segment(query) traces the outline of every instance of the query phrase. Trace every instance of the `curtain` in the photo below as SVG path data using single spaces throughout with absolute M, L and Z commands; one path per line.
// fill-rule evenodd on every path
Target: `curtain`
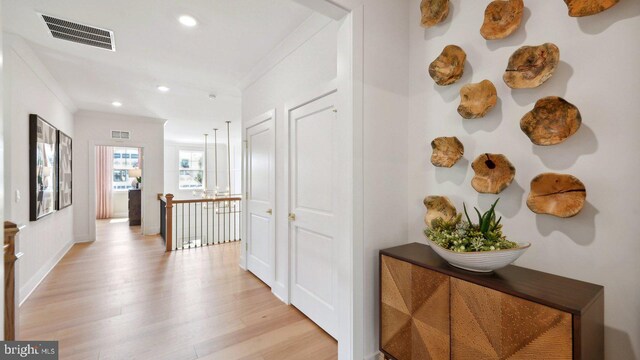
M 143 167 L 143 148 L 138 148 L 138 167 L 136 167 L 142 171 Z M 142 179 L 142 182 L 144 182 L 144 179 Z
M 96 219 L 108 219 L 112 217 L 112 197 L 113 161 L 113 148 L 106 146 L 96 146 Z

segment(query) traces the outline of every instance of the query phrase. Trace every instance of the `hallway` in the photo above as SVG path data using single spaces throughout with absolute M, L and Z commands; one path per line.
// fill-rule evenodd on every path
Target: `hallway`
M 139 227 L 130 227 L 123 219 L 97 222 L 97 242 L 76 244 L 45 279 L 20 309 L 20 339 L 59 340 L 61 359 L 163 359 L 171 360 L 206 359 L 312 359 L 317 360 L 337 358 L 337 342 L 295 309 L 284 304 L 271 294 L 270 289 L 252 275 L 238 267 L 240 242 L 192 250 L 165 253 L 161 238 L 157 236 L 141 236 Z

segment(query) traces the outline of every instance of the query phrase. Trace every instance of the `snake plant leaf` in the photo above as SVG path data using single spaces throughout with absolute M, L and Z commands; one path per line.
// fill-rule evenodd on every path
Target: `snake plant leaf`
M 478 226 L 481 226 L 482 221 L 483 217 L 477 208 L 474 207 L 474 209 L 476 212 L 478 216 Z
M 466 204 L 463 203 L 463 207 L 465 215 L 469 224 L 471 225 L 472 223 L 469 216 L 467 211 Z
M 500 217 L 494 225 L 492 229 L 492 231 L 495 231 L 498 227 L 501 221 L 502 217 Z

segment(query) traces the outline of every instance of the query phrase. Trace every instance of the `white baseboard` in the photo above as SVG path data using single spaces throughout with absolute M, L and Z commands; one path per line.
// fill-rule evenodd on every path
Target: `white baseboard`
M 71 248 L 74 244 L 74 242 L 68 242 L 49 262 L 42 266 L 36 274 L 32 276 L 26 284 L 19 289 L 19 301 L 20 307 L 24 303 L 51 271 L 66 254 Z
M 74 235 L 74 241 L 75 243 L 79 243 L 92 242 L 96 240 L 92 238 L 91 238 L 89 234 L 85 234 L 81 235 Z
M 286 304 L 289 304 L 287 291 L 286 287 L 282 283 L 274 281 L 273 284 L 272 289 L 272 293 L 283 302 Z

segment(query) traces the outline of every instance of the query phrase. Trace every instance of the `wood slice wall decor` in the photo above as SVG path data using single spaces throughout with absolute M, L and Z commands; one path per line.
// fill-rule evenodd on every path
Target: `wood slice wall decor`
M 429 28 L 438 24 L 444 21 L 447 17 L 449 13 L 449 0 L 422 0 L 420 6 L 422 16 L 421 19 L 421 25 L 425 28 Z
M 517 30 L 521 23 L 523 15 L 524 4 L 523 0 L 495 0 L 488 5 L 485 11 L 483 24 L 480 31 L 481 34 L 485 39 L 490 40 L 502 39 L 507 37 Z
M 488 80 L 484 80 L 478 83 L 467 84 L 460 89 L 460 97 L 461 101 L 457 111 L 464 119 L 472 119 L 484 117 L 486 114 L 494 108 L 497 102 L 497 92 L 493 83 Z
M 480 193 L 484 193 L 497 194 L 501 192 L 511 184 L 515 176 L 515 168 L 507 158 L 501 154 L 484 154 L 477 157 L 472 164 L 472 168 L 475 173 L 471 183 L 473 188 Z
M 520 126 L 522 130 L 530 139 L 534 144 L 543 146 L 554 145 L 562 142 L 577 132 L 581 125 L 582 121 L 581 115 L 577 107 L 563 99 L 559 97 L 551 96 L 538 100 L 533 109 L 529 112 L 521 119 Z
M 564 0 L 568 8 L 569 16 L 574 17 L 581 17 L 593 15 L 597 14 L 606 10 L 612 7 L 617 4 L 620 0 Z
M 452 84 L 459 80 L 463 76 L 466 58 L 466 54 L 463 49 L 456 45 L 448 45 L 443 50 L 439 56 L 429 65 L 429 74 L 434 81 L 439 85 L 443 86 Z
M 550 96 L 538 100 L 533 109 L 523 116 L 520 122 L 521 129 L 535 145 L 546 146 L 559 144 L 576 133 L 582 125 L 581 113 L 576 106 L 557 96 Z M 583 209 L 586 199 L 586 190 L 584 184 L 572 175 L 545 173 L 537 176 L 531 182 L 531 190 L 527 200 L 528 207 L 535 213 L 552 215 L 564 218 L 574 216 Z M 552 77 L 560 61 L 560 50 L 553 42 L 535 46 L 522 46 L 511 55 L 503 76 L 504 83 L 513 89 L 537 88 Z M 510 185 L 515 177 L 515 168 L 503 154 L 486 154 L 477 157 L 471 164 L 475 174 L 471 182 L 472 187 L 480 193 L 498 194 Z M 503 39 L 511 35 L 521 26 L 524 9 L 524 0 L 493 0 L 486 8 L 480 33 L 487 40 Z M 495 86 L 489 79 L 477 83 L 467 84 L 461 88 L 458 112 L 465 119 L 482 118 L 496 106 L 498 97 Z M 447 45 L 440 54 L 429 66 L 429 76 L 440 86 L 452 85 L 464 75 L 466 56 L 465 50 L 456 45 Z M 431 162 L 436 167 L 452 167 L 462 158 L 465 146 L 455 137 L 438 137 L 431 142 L 432 151 Z M 449 0 L 421 0 L 421 26 L 429 28 L 442 22 L 448 17 L 450 10 Z M 564 0 L 572 17 L 590 16 L 604 11 L 616 5 L 621 0 Z M 428 211 L 424 221 L 429 227 L 435 218 L 453 219 L 457 214 L 455 207 L 448 198 L 440 196 L 429 196 L 423 200 Z
M 423 200 L 424 204 L 427 209 L 427 213 L 425 216 L 425 222 L 429 228 L 431 227 L 431 223 L 434 219 L 441 218 L 446 221 L 450 221 L 454 219 L 457 215 L 457 211 L 455 206 L 449 198 L 445 196 L 428 196 Z
M 503 76 L 503 80 L 509 87 L 514 89 L 525 88 L 534 88 L 539 86 L 549 79 L 553 74 L 559 62 L 560 57 L 559 53 L 559 49 L 555 44 L 549 43 L 538 46 L 524 46 L 515 51 L 511 56 L 508 62 L 508 65 Z
M 457 137 L 438 137 L 431 142 L 432 151 L 431 162 L 434 166 L 450 168 L 458 162 L 464 153 L 464 146 Z
M 583 183 L 579 179 L 572 175 L 552 173 L 544 173 L 535 177 L 531 182 L 531 190 L 527 200 L 527 205 L 532 212 L 539 214 L 548 214 L 563 218 L 567 218 L 577 215 L 583 208 L 586 201 L 586 189 Z

